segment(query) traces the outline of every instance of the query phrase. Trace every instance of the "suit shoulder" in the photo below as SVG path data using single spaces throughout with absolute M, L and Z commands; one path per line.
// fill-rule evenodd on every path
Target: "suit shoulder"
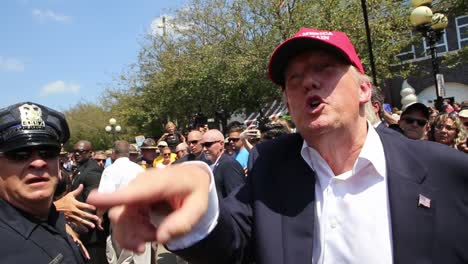
M 226 154 L 222 154 L 224 155 L 220 158 L 219 165 L 221 167 L 231 167 L 240 168 L 242 171 L 243 169 L 240 163 L 232 157 Z
M 298 143 L 302 144 L 303 140 L 303 138 L 297 133 L 294 133 L 290 134 L 284 135 L 275 139 L 269 140 L 256 145 L 258 149 L 259 152 L 263 152 L 273 150 L 283 149 L 285 148 L 289 149 L 295 147 Z
M 303 141 L 303 138 L 297 133 L 291 133 L 293 134 L 284 135 L 275 139 L 266 141 L 255 146 L 257 150 L 259 156 L 279 156 L 286 155 L 291 153 L 295 153 L 301 149 Z M 280 153 L 283 155 L 278 155 Z

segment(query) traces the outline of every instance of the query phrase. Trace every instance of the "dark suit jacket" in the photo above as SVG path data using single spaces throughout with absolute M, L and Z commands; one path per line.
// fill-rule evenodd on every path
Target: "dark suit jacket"
M 0 263 L 12 263 L 16 264 L 31 263 L 51 263 L 55 259 L 62 259 L 58 263 L 85 263 L 84 254 L 79 247 L 67 233 L 65 229 L 65 219 L 63 213 L 57 212 L 53 204 L 46 222 L 39 220 L 33 216 L 16 208 L 7 202 L 0 198 L 0 237 L 2 242 L 0 245 L 0 254 L 1 258 Z
M 211 165 L 211 161 L 208 160 L 203 152 L 202 152 L 199 157 L 196 157 L 194 154 L 190 153 L 183 157 L 173 162 L 172 164 L 177 164 L 182 163 L 188 161 L 193 161 L 195 160 L 202 161 L 208 164 L 209 165 Z
M 82 183 L 84 188 L 82 192 L 76 199 L 82 202 L 85 202 L 91 190 L 96 189 L 99 187 L 102 171 L 103 173 L 103 168 L 98 165 L 94 159 L 88 159 L 87 161 L 77 167 L 73 173 L 73 177 L 72 182 L 71 191 L 76 189 Z
M 243 169 L 239 162 L 238 162 L 230 156 L 224 153 L 223 153 L 218 162 L 213 169 L 213 173 L 216 187 L 219 198 L 223 198 L 228 196 L 235 188 L 244 184 L 245 180 L 245 174 Z
M 315 174 L 301 157 L 300 152 L 303 140 L 297 133 L 258 145 L 259 156 L 244 186 L 233 193 L 220 204 L 220 213 L 217 226 L 206 238 L 187 249 L 177 252 L 192 263 L 244 263 L 249 259 L 254 259 L 256 264 L 309 264 L 312 259 L 314 224 L 314 196 Z M 410 140 L 389 129 L 377 130 L 383 143 L 386 159 L 391 220 L 393 259 L 394 263 L 468 263 L 468 188 L 468 158 L 466 154 L 433 142 Z M 420 193 L 431 200 L 430 208 L 417 206 Z
M 382 120 L 376 128 L 377 130 L 381 129 L 388 128 L 388 126 L 386 122 L 383 121 Z
M 88 159 L 87 161 L 77 167 L 77 169 L 72 173 L 74 174 L 72 182 L 72 186 L 71 190 L 78 188 L 79 184 L 83 184 L 84 189 L 81 194 L 76 199 L 82 202 L 86 202 L 88 196 L 92 189 L 98 189 L 103 169 L 97 163 L 94 159 Z M 92 245 L 97 245 L 101 247 L 105 247 L 106 238 L 109 233 L 109 221 L 106 214 L 104 215 L 103 224 L 104 230 L 91 229 L 86 233 L 81 233 L 80 238 L 85 246 L 89 247 Z M 105 250 L 103 253 L 105 254 Z

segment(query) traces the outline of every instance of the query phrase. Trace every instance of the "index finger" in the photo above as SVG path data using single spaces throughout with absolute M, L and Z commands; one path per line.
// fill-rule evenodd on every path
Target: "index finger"
M 208 190 L 210 178 L 208 173 L 204 169 L 199 166 L 191 164 L 181 164 L 168 167 L 164 169 L 149 169 L 140 174 L 125 187 L 118 190 L 112 193 L 104 193 L 92 192 L 89 196 L 87 202 L 101 208 L 107 208 L 119 205 L 140 204 L 150 204 L 176 196 L 185 196 L 196 188 L 200 188 Z

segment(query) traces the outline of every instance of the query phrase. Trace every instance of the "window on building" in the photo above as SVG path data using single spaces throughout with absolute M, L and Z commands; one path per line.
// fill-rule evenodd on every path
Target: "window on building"
M 414 45 L 411 44 L 405 48 L 402 49 L 400 53 L 395 56 L 401 60 L 401 61 L 405 61 L 415 59 L 415 49 Z M 410 32 L 406 34 L 411 36 L 409 37 L 412 38 L 414 33 Z
M 464 47 L 468 46 L 468 15 L 464 15 L 466 16 L 461 16 L 456 18 L 456 24 L 457 32 L 458 44 L 460 49 Z
M 443 53 L 448 51 L 447 39 L 446 34 L 446 30 L 444 29 L 443 33 L 442 31 L 442 36 L 438 42 L 437 41 L 435 45 L 437 52 L 438 53 Z M 429 43 L 426 38 L 424 38 L 423 43 L 424 48 L 426 57 L 431 55 L 430 50 Z

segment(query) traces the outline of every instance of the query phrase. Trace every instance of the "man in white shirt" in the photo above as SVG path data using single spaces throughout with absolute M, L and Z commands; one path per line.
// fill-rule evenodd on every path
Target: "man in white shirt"
M 126 141 L 115 141 L 112 154 L 115 161 L 103 171 L 99 185 L 98 192 L 103 193 L 111 193 L 125 186 L 139 174 L 145 170 L 136 163 L 129 160 L 130 150 L 130 144 Z M 111 235 L 107 238 L 106 253 L 109 264 L 151 264 L 151 243 L 145 243 L 145 251 L 140 256 L 131 251 L 123 249 L 118 245 L 111 231 Z
M 140 249 L 144 241 L 156 240 L 167 244 L 168 248 L 194 263 L 247 263 L 251 260 L 258 264 L 309 263 L 468 263 L 468 228 L 464 228 L 468 219 L 468 175 L 468 157 L 463 153 L 431 142 L 410 140 L 389 129 L 375 130 L 366 120 L 364 107 L 371 97 L 372 85 L 349 38 L 342 32 L 304 28 L 279 45 L 272 54 L 269 65 L 269 78 L 281 88 L 290 113 L 298 132 L 257 145 L 259 153 L 245 185 L 235 191 L 225 199 L 217 202 L 209 167 L 202 163 L 187 163 L 158 172 L 147 172 L 138 177 L 124 190 L 108 195 L 93 195 L 89 202 L 97 206 L 109 206 L 122 205 L 125 210 L 111 209 L 110 215 L 117 233 L 130 234 L 133 239 L 119 240 L 125 248 Z M 140 222 L 128 220 L 134 212 L 149 210 L 160 202 L 167 202 L 173 211 L 155 227 L 149 226 L 150 219 Z

